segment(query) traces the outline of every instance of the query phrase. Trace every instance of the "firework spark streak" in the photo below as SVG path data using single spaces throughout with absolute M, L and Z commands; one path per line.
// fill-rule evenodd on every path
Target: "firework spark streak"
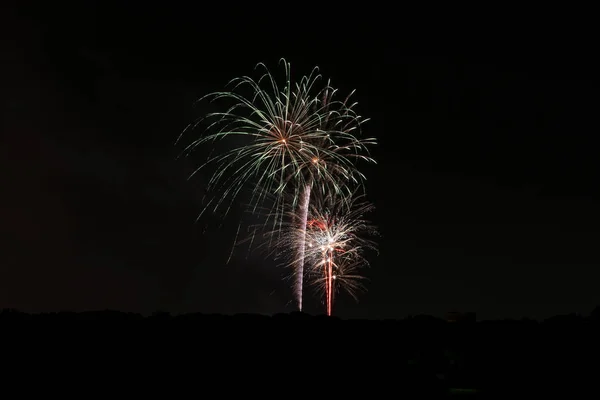
M 187 132 L 205 123 L 205 133 L 186 146 L 182 154 L 187 155 L 200 146 L 215 145 L 222 140 L 238 138 L 237 142 L 230 140 L 225 150 L 212 155 L 191 174 L 190 178 L 209 165 L 216 168 L 206 187 L 211 196 L 197 218 L 209 210 L 214 212 L 224 207 L 224 217 L 228 214 L 241 193 L 247 189 L 251 192 L 250 211 L 255 212 L 264 205 L 267 197 L 274 198 L 264 225 L 271 230 L 281 229 L 284 214 L 290 209 L 301 208 L 305 226 L 312 194 L 319 192 L 336 195 L 345 200 L 356 186 L 361 187 L 364 177 L 356 167 L 356 160 L 375 162 L 368 154 L 367 146 L 376 143 L 374 138 L 359 139 L 360 125 L 367 121 L 354 111 L 356 103 L 349 103 L 351 94 L 343 100 L 335 100 L 336 90 L 328 83 L 319 89 L 318 84 L 321 79 L 317 68 L 297 82 L 292 84 L 290 64 L 281 59 L 285 69 L 285 82 L 281 87 L 263 63 L 256 66 L 264 71 L 258 80 L 247 77 L 236 78 L 230 82 L 231 90 L 209 94 L 201 99 L 229 102 L 225 111 L 211 113 L 197 120 L 183 131 L 177 141 Z M 301 310 L 304 273 L 305 245 L 299 242 L 296 249 L 297 263 L 296 299 Z M 291 199 L 284 194 L 293 193 Z

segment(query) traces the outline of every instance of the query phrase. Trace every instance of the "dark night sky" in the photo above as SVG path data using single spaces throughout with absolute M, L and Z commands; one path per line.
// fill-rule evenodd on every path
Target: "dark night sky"
M 230 78 L 251 73 L 256 62 L 275 63 L 284 56 L 298 73 L 307 73 L 314 64 L 345 93 L 356 87 L 360 113 L 373 119 L 364 129 L 381 141 L 374 153 L 380 165 L 367 170 L 369 196 L 378 209 L 374 217 L 381 230 L 380 255 L 372 259 L 369 289 L 358 304 L 340 298 L 336 314 L 349 317 L 396 317 L 424 313 L 440 316 L 451 310 L 476 311 L 480 318 L 531 316 L 537 318 L 568 312 L 587 313 L 600 302 L 598 282 L 598 166 L 596 160 L 597 68 L 584 31 L 565 28 L 566 22 L 517 29 L 515 24 L 484 28 L 458 23 L 421 22 L 389 12 L 356 10 L 347 16 L 294 18 L 290 12 L 254 17 L 239 9 L 236 15 L 200 8 L 177 9 L 169 5 L 139 7 L 90 2 L 76 9 L 22 8 L 3 13 L 5 32 L 1 70 L 3 143 L 0 148 L 3 189 L 1 199 L 0 306 L 32 311 L 114 309 L 147 313 L 159 309 L 175 312 L 292 312 L 291 293 L 274 265 L 257 257 L 224 265 L 232 238 L 227 227 L 202 235 L 203 224 L 194 224 L 203 190 L 201 184 L 185 181 L 194 165 L 189 161 L 174 161 L 179 150 L 172 145 L 182 129 L 203 110 L 193 107 L 194 99 L 222 87 Z M 317 301 L 313 299 L 309 311 L 317 311 Z

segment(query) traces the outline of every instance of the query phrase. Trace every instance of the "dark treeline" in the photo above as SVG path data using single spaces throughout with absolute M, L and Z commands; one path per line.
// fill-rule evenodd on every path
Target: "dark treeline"
M 452 322 L 427 316 L 415 316 L 400 320 L 349 320 L 296 313 L 268 316 L 241 314 L 232 316 L 195 314 L 174 315 L 158 312 L 146 317 L 138 314 L 109 311 L 30 314 L 8 309 L 0 313 L 0 327 L 4 333 L 17 332 L 24 328 L 50 336 L 53 332 L 70 332 L 72 337 L 87 338 L 91 334 L 100 334 L 104 342 L 111 341 L 111 352 L 121 341 L 128 353 L 145 352 L 153 359 L 171 358 L 171 363 L 162 364 L 167 369 L 187 365 L 204 372 L 209 365 L 216 375 L 225 373 L 231 378 L 241 375 L 248 379 L 255 375 L 268 382 L 299 373 L 316 385 L 321 385 L 322 372 L 336 386 L 334 391 L 340 395 L 366 389 L 369 394 L 407 391 L 424 394 L 536 394 L 571 395 L 575 392 L 597 392 L 598 341 L 600 330 L 600 307 L 588 317 L 573 314 L 553 317 L 543 321 L 528 320 L 464 321 Z M 294 391 L 310 393 L 316 387 L 299 385 Z M 180 355 L 189 361 L 175 361 Z

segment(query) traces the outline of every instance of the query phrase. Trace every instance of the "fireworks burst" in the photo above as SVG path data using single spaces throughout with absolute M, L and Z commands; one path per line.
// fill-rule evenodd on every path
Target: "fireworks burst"
M 367 146 L 376 143 L 373 138 L 362 139 L 358 137 L 360 125 L 367 121 L 354 111 L 355 103 L 350 103 L 350 96 L 336 101 L 337 90 L 332 88 L 329 83 L 319 89 L 321 77 L 317 68 L 296 83 L 292 83 L 290 64 L 281 59 L 285 69 L 285 83 L 281 86 L 263 63 L 257 65 L 263 72 L 258 81 L 246 76 L 230 81 L 231 90 L 209 94 L 201 99 L 230 102 L 226 111 L 211 113 L 188 126 L 178 140 L 188 131 L 206 122 L 205 133 L 190 143 L 182 154 L 188 154 L 201 146 L 236 137 L 241 140 L 231 141 L 227 150 L 211 156 L 192 173 L 190 178 L 209 165 L 216 167 L 206 188 L 211 195 L 198 218 L 208 210 L 215 212 L 224 207 L 224 215 L 228 214 L 239 195 L 247 188 L 251 192 L 250 211 L 254 213 L 265 204 L 266 194 L 275 196 L 265 225 L 270 224 L 270 230 L 280 230 L 288 208 L 297 209 L 301 220 L 301 231 L 305 232 L 312 192 L 335 194 L 344 200 L 364 178 L 355 165 L 358 159 L 374 162 L 368 155 Z M 298 262 L 295 289 L 299 308 L 302 309 L 302 293 L 304 272 L 305 246 L 298 244 L 296 249 Z M 289 199 L 290 204 L 285 204 L 284 199 Z M 292 193 L 291 198 L 283 193 Z
M 342 289 L 356 299 L 359 292 L 365 289 L 362 282 L 365 278 L 360 273 L 361 268 L 370 265 L 364 255 L 369 250 L 376 250 L 376 243 L 369 238 L 377 234 L 375 227 L 365 218 L 366 214 L 373 210 L 373 206 L 365 200 L 363 195 L 343 197 L 332 196 L 316 196 L 309 209 L 306 229 L 302 228 L 302 217 L 296 212 L 290 212 L 286 229 L 269 233 L 277 238 L 275 246 L 270 248 L 276 259 L 280 259 L 285 266 L 290 267 L 293 275 L 298 273 L 298 264 L 303 261 L 298 259 L 293 249 L 305 245 L 305 263 L 308 270 L 307 277 L 310 283 L 316 286 L 324 297 L 327 313 L 331 316 L 335 293 Z

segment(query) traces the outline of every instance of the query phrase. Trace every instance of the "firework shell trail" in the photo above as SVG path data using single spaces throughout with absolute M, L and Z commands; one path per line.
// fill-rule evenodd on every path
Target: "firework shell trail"
M 295 285 L 295 294 L 299 310 L 302 311 L 302 310 L 304 275 L 304 271 L 306 243 L 306 231 L 312 184 L 307 184 L 304 189 L 302 201 L 300 205 L 299 214 L 300 219 L 299 224 L 300 229 L 299 236 L 299 242 L 296 247 L 298 252 L 298 264 L 296 270 L 294 271 L 296 284 Z

